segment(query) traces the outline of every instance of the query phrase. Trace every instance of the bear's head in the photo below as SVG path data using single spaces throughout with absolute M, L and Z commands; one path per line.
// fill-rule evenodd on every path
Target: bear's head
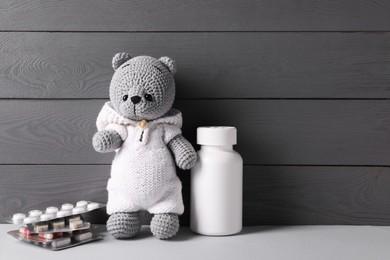
M 128 53 L 118 53 L 113 58 L 112 65 L 115 71 L 110 84 L 110 100 L 113 107 L 119 114 L 126 118 L 134 120 L 154 120 L 166 114 L 171 108 L 173 104 L 175 96 L 175 83 L 173 75 L 176 73 L 175 61 L 167 57 L 162 57 L 159 59 L 147 56 L 140 56 L 132 58 Z

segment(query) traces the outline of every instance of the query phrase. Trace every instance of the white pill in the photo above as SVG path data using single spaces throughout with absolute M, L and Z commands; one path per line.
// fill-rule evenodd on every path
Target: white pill
M 66 210 L 61 210 L 57 212 L 56 216 L 59 217 L 64 217 L 70 215 L 70 212 Z
M 99 208 L 99 203 L 93 202 L 92 202 L 88 204 L 87 207 L 88 210 L 93 210 Z
M 92 237 L 92 233 L 90 232 L 86 232 L 88 233 L 77 234 L 73 236 L 76 241 L 81 241 L 89 239 L 93 238 Z
M 76 207 L 86 207 L 88 203 L 89 202 L 82 200 L 84 201 L 79 201 L 76 203 Z
M 15 214 L 14 214 L 12 218 L 13 222 L 13 223 L 18 224 L 23 223 L 23 219 L 27 216 L 25 214 L 21 213 L 17 213 Z
M 61 209 L 64 210 L 70 210 L 74 208 L 73 204 L 67 203 L 66 203 L 62 205 Z
M 54 214 L 58 212 L 58 208 L 56 207 L 50 207 L 46 208 L 46 213 L 50 214 Z
M 76 220 L 69 222 L 69 226 L 71 229 L 75 229 L 83 227 L 83 221 L 81 220 Z
M 85 208 L 79 207 L 75 207 L 77 208 L 73 208 L 72 213 L 73 214 L 78 214 L 83 213 L 87 210 Z
M 48 224 L 38 224 L 40 225 L 35 225 L 34 230 L 37 232 L 43 232 L 48 231 L 49 228 Z
M 51 233 L 45 233 L 41 236 L 43 236 L 43 238 L 48 239 L 53 239 L 54 235 Z
M 38 217 L 42 215 L 42 211 L 40 210 L 31 210 L 33 211 L 29 211 L 29 216 L 32 217 Z
M 43 213 L 40 217 L 40 220 L 44 221 L 49 220 L 55 217 L 57 215 L 53 214 L 55 215 L 46 213 L 44 215 Z
M 51 222 L 52 228 L 55 229 L 61 229 L 65 227 L 65 221 L 62 219 L 58 219 L 60 220 L 55 220 Z
M 57 248 L 65 246 L 70 244 L 71 240 L 68 236 L 67 238 L 58 239 L 53 241 L 52 243 L 52 247 L 55 248 Z
M 81 220 L 81 219 L 80 215 L 74 215 L 76 216 L 72 216 L 68 218 L 68 222 L 71 222 L 77 220 Z
M 35 216 L 37 217 L 31 217 L 33 220 L 33 222 L 37 222 L 40 221 L 40 216 Z
M 34 217 L 25 217 L 23 221 L 24 224 L 30 224 L 36 221 L 36 218 Z

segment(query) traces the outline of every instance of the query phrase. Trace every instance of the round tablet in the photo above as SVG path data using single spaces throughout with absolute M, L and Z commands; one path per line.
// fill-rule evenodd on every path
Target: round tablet
M 57 212 L 56 215 L 58 217 L 63 217 L 67 216 L 71 214 L 72 213 L 67 210 L 61 210 Z
M 34 222 L 35 220 L 35 218 L 33 217 L 25 217 L 23 221 L 24 224 L 30 224 Z
M 38 217 L 42 215 L 42 211 L 40 210 L 33 210 L 29 211 L 29 216 L 32 217 Z
M 57 213 L 58 212 L 58 208 L 56 207 L 47 207 L 46 209 L 46 213 L 50 214 Z
M 64 210 L 70 210 L 74 208 L 73 204 L 67 203 L 66 203 L 62 205 L 61 209 Z
M 21 213 L 17 213 L 13 215 L 12 219 L 15 224 L 18 224 L 23 223 L 23 219 L 27 216 L 25 214 Z
M 53 217 L 53 214 L 49 214 L 45 213 L 46 214 L 43 214 L 40 216 L 40 220 L 43 221 L 51 219 L 56 216 L 54 215 Z
M 93 202 L 92 202 L 88 204 L 87 207 L 88 210 L 93 210 L 99 208 L 99 203 Z
M 33 222 L 37 222 L 40 221 L 40 216 L 35 216 L 30 218 L 34 219 L 33 220 Z
M 86 207 L 88 203 L 89 202 L 82 200 L 84 201 L 79 201 L 76 203 L 76 207 Z
M 73 208 L 72 213 L 73 214 L 77 214 L 84 213 L 86 211 L 85 208 L 81 207 L 75 207 L 77 208 Z

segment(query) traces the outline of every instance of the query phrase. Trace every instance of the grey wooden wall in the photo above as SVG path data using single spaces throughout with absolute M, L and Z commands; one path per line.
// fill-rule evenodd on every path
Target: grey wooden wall
M 106 187 L 112 155 L 96 154 L 90 145 L 95 128 L 95 119 L 101 107 L 108 97 L 108 85 L 113 72 L 109 63 L 116 52 L 127 51 L 134 55 L 171 56 L 178 62 L 176 107 L 184 112 L 184 133 L 194 144 L 197 125 L 235 125 L 239 131 L 237 150 L 244 157 L 244 225 L 276 224 L 365 224 L 390 225 L 390 0 L 297 1 L 293 0 L 239 1 L 228 0 L 196 1 L 169 0 L 165 1 L 142 0 L 132 1 L 55 0 L 51 1 L 27 0 L 3 0 L 0 5 L 0 222 L 14 212 L 84 199 L 106 202 Z M 178 172 L 184 184 L 184 197 L 188 209 L 189 198 L 189 172 Z M 180 221 L 188 225 L 188 210 Z

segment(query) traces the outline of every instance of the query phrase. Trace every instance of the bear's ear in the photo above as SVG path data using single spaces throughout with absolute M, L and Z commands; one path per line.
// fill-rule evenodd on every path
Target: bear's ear
M 162 57 L 158 60 L 160 61 L 167 67 L 172 74 L 175 74 L 177 70 L 176 67 L 176 62 L 172 59 L 168 57 Z
M 112 66 L 114 70 L 115 70 L 121 66 L 124 63 L 132 58 L 129 53 L 116 53 L 112 60 Z

